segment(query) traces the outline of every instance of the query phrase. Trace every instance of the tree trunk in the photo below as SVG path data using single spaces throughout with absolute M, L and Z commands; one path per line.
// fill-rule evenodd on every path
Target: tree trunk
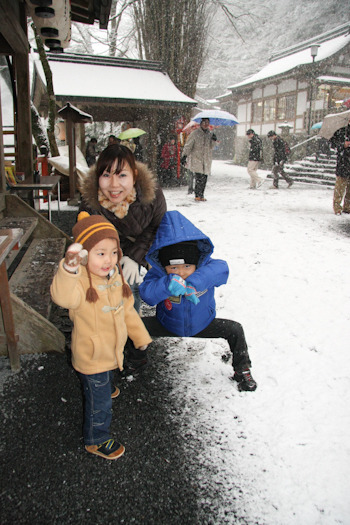
M 52 78 L 52 73 L 49 65 L 44 47 L 40 36 L 38 33 L 34 23 L 32 23 L 32 28 L 34 32 L 36 42 L 40 58 L 44 72 L 46 80 L 47 90 L 49 100 L 48 121 L 47 133 L 49 141 L 50 147 L 51 157 L 59 156 L 59 152 L 54 132 L 57 115 L 56 102 L 53 85 Z

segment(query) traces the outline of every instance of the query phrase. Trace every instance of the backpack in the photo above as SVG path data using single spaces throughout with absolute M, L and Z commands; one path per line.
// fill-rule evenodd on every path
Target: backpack
M 284 142 L 285 148 L 285 154 L 288 158 L 289 155 L 290 157 L 291 151 L 289 144 L 286 142 Z

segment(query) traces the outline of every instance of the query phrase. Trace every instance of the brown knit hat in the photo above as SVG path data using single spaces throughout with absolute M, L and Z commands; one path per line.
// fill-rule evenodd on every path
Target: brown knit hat
M 86 212 L 82 212 L 78 214 L 77 222 L 72 229 L 73 236 L 76 243 L 80 243 L 88 252 L 99 242 L 104 239 L 109 238 L 115 239 L 117 241 L 118 253 L 118 259 L 117 264 L 123 283 L 123 297 L 130 297 L 131 293 L 131 289 L 125 281 L 120 264 L 120 260 L 123 255 L 120 246 L 120 242 L 118 233 L 114 226 L 105 218 L 100 215 L 90 215 Z M 87 265 L 87 270 L 90 286 L 86 294 L 86 298 L 88 302 L 96 302 L 99 296 L 93 287 L 90 272 Z

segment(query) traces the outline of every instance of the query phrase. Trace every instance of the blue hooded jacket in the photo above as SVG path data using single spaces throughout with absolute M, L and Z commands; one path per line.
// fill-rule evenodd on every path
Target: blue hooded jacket
M 226 261 L 211 258 L 214 247 L 210 239 L 197 228 L 185 217 L 177 211 L 171 211 L 165 213 L 158 229 L 152 245 L 146 257 L 147 262 L 152 266 L 146 275 L 139 289 L 141 297 L 145 302 L 152 306 L 157 305 L 156 314 L 159 321 L 165 328 L 176 335 L 189 337 L 197 334 L 209 325 L 216 315 L 214 292 L 214 287 L 227 283 L 229 271 Z M 158 259 L 159 250 L 166 246 L 179 243 L 186 241 L 196 241 L 200 253 L 196 271 L 185 281 L 196 289 L 196 294 L 200 301 L 196 306 L 183 296 L 175 297 L 170 297 L 168 288 L 172 275 L 168 275 Z

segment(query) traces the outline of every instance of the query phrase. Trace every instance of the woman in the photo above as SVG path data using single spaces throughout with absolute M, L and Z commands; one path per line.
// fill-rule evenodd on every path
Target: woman
M 152 242 L 158 227 L 166 210 L 166 202 L 162 190 L 158 185 L 156 178 L 146 165 L 135 161 L 133 153 L 126 147 L 115 143 L 102 151 L 95 166 L 91 168 L 89 174 L 81 181 L 80 186 L 82 201 L 79 211 L 86 211 L 90 214 L 100 214 L 105 216 L 115 227 L 119 233 L 121 248 L 123 252 L 122 264 L 124 276 L 128 282 L 133 292 L 135 300 L 135 309 L 139 311 L 141 302 L 138 290 L 138 286 L 142 280 L 140 274 L 140 266 L 147 266 L 145 256 Z

